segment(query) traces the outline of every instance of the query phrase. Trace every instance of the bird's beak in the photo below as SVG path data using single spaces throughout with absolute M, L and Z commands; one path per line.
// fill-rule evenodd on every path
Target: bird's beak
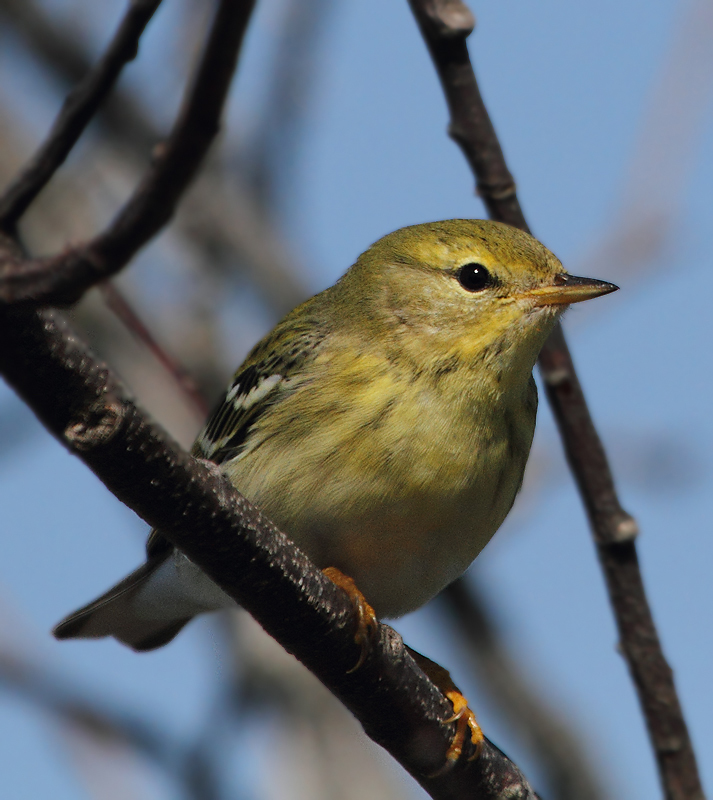
M 584 278 L 563 273 L 555 276 L 554 283 L 549 286 L 540 286 L 525 293 L 525 297 L 532 299 L 536 306 L 545 306 L 568 305 L 601 296 L 616 291 L 619 287 L 613 284 L 596 279 Z

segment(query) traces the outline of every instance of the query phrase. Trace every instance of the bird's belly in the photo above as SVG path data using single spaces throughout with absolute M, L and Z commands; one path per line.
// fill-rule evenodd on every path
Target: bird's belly
M 401 616 L 421 606 L 464 572 L 494 532 L 494 525 L 479 529 L 461 519 L 430 516 L 422 513 L 409 516 L 386 514 L 346 521 L 345 527 L 334 525 L 321 529 L 316 526 L 297 535 L 298 543 L 322 568 L 333 565 L 352 577 L 380 617 L 392 618 Z
M 298 512 L 285 517 L 282 503 L 260 502 L 266 512 L 321 569 L 333 565 L 352 578 L 380 617 L 392 618 L 401 616 L 423 605 L 464 572 L 497 530 L 510 508 L 520 484 L 524 464 L 508 463 L 506 459 L 493 458 L 497 468 L 490 467 L 471 475 L 471 480 L 456 492 L 436 491 L 427 486 L 407 497 L 382 499 L 365 508 L 344 507 L 334 502 L 329 480 L 314 489 L 309 502 L 301 506 Z
M 310 436 L 291 437 L 286 427 L 281 435 L 259 438 L 259 443 L 224 468 L 237 488 L 260 507 L 321 569 L 333 565 L 352 578 L 381 617 L 397 617 L 419 607 L 464 572 L 495 532 L 510 509 L 520 485 L 534 430 L 534 409 L 517 403 L 513 408 L 461 403 L 445 403 L 439 394 L 405 404 L 416 411 L 407 419 L 392 420 L 386 412 L 377 417 L 378 424 L 366 429 L 346 413 L 330 415 Z

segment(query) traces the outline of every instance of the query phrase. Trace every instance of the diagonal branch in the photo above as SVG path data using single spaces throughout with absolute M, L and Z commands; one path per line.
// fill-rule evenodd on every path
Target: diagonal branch
M 622 648 L 635 684 L 651 738 L 667 800 L 704 800 L 692 745 L 674 684 L 672 673 L 664 657 L 643 585 L 634 542 L 638 525 L 620 506 L 606 455 L 590 415 L 561 327 L 557 327 L 541 352 L 539 363 L 550 403 L 562 437 L 567 457 L 586 508 L 620 634 Z M 472 14 L 460 0 L 408 0 L 438 72 L 451 115 L 450 134 L 460 146 L 476 176 L 478 189 L 492 218 L 528 230 L 502 150 L 482 100 L 465 42 L 475 23 Z
M 104 55 L 96 65 L 67 97 L 47 138 L 22 171 L 0 198 L 0 230 L 12 233 L 18 221 L 64 161 L 93 117 L 98 108 L 111 90 L 125 65 L 136 57 L 140 36 L 162 0 L 132 0 L 120 25 Z
M 38 62 L 50 70 L 53 75 L 70 85 L 78 84 L 92 68 L 91 56 L 82 48 L 82 44 L 68 25 L 58 22 L 55 16 L 47 12 L 46 7 L 40 0 L 0 0 L 0 15 L 3 20 L 3 25 L 13 29 L 30 49 Z M 122 138 L 131 140 L 135 148 L 144 152 L 160 138 L 158 131 L 150 124 L 133 98 L 125 89 L 119 87 L 106 98 L 97 117 L 98 122 L 118 132 Z
M 475 26 L 475 20 L 469 8 L 459 0 L 408 0 L 435 65 L 444 93 L 450 115 L 449 134 L 460 147 L 476 179 L 476 187 L 492 218 L 530 232 L 517 199 L 515 182 L 506 164 L 500 144 L 482 98 L 470 60 L 466 40 Z
M 112 280 L 99 284 L 99 289 L 107 306 L 141 345 L 145 347 L 148 351 L 168 373 L 173 379 L 176 385 L 190 405 L 200 422 L 206 419 L 211 409 L 196 382 L 180 362 L 174 358 L 161 346 L 121 291 Z
M 383 624 L 365 664 L 351 674 L 359 650 L 352 636 L 358 620 L 350 600 L 253 506 L 235 490 L 221 471 L 191 458 L 154 425 L 129 400 L 107 366 L 96 361 L 58 313 L 0 309 L 0 373 L 28 403 L 50 431 L 101 478 L 106 487 L 176 545 L 254 617 L 274 637 L 313 672 L 359 719 L 369 736 L 388 750 L 434 798 L 476 797 L 482 800 L 532 799 L 537 797 L 515 765 L 487 741 L 479 757 L 440 777 L 429 777 L 443 764 L 453 727 L 442 722 L 452 715 L 451 706 L 411 659 L 397 633 Z
M 585 505 L 616 620 L 622 651 L 630 670 L 644 715 L 667 800 L 703 800 L 704 796 L 692 744 L 674 683 L 672 670 L 665 659 L 646 594 L 635 545 L 636 523 L 620 506 L 604 450 L 586 406 L 581 386 L 560 327 L 541 354 L 539 363 L 549 400 L 562 437 L 566 455 Z
M 258 288 L 265 300 L 278 315 L 282 315 L 304 300 L 309 294 L 293 252 L 276 229 L 265 210 L 252 194 L 246 178 L 234 173 L 226 178 L 223 170 L 204 169 L 184 197 L 174 223 L 174 231 L 200 253 L 200 269 L 217 274 L 224 280 L 226 270 L 238 267 Z M 53 21 L 37 0 L 0 0 L 0 14 L 26 42 L 45 70 L 71 84 L 78 83 L 91 68 L 90 55 L 79 47 L 79 43 L 66 27 Z M 96 117 L 104 135 L 123 152 L 128 150 L 143 161 L 146 153 L 160 138 L 159 132 L 132 95 L 119 86 L 107 98 Z
M 0 302 L 39 305 L 69 304 L 79 299 L 85 290 L 119 271 L 171 218 L 182 194 L 194 176 L 219 129 L 220 117 L 255 0 L 221 0 L 199 65 L 168 140 L 155 148 L 153 163 L 131 197 L 107 230 L 93 239 L 56 256 L 26 260 L 7 259 L 0 263 Z

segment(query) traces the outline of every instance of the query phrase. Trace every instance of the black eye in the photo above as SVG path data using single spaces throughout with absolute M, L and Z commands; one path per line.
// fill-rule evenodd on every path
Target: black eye
M 481 291 L 493 285 L 494 281 L 489 271 L 483 265 L 476 263 L 468 263 L 459 268 L 457 273 L 457 277 L 461 285 L 467 290 L 473 292 Z

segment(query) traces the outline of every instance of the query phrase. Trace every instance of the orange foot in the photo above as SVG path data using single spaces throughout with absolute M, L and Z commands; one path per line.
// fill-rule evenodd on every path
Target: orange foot
M 444 766 L 428 777 L 437 777 L 450 771 L 461 757 L 467 731 L 470 730 L 470 737 L 475 750 L 468 760 L 474 760 L 479 756 L 484 738 L 483 732 L 478 724 L 474 713 L 468 706 L 468 701 L 454 683 L 449 673 L 446 669 L 409 647 L 410 653 L 418 665 L 451 702 L 454 710 L 453 715 L 442 721 L 444 725 L 457 721 L 455 734 L 448 749 Z
M 330 580 L 346 592 L 358 614 L 358 623 L 354 641 L 360 648 L 360 656 L 355 666 L 350 669 L 347 673 L 353 673 L 361 667 L 369 653 L 372 643 L 379 632 L 379 624 L 375 612 L 355 583 L 353 579 L 343 573 L 335 567 L 328 567 L 322 571 Z

